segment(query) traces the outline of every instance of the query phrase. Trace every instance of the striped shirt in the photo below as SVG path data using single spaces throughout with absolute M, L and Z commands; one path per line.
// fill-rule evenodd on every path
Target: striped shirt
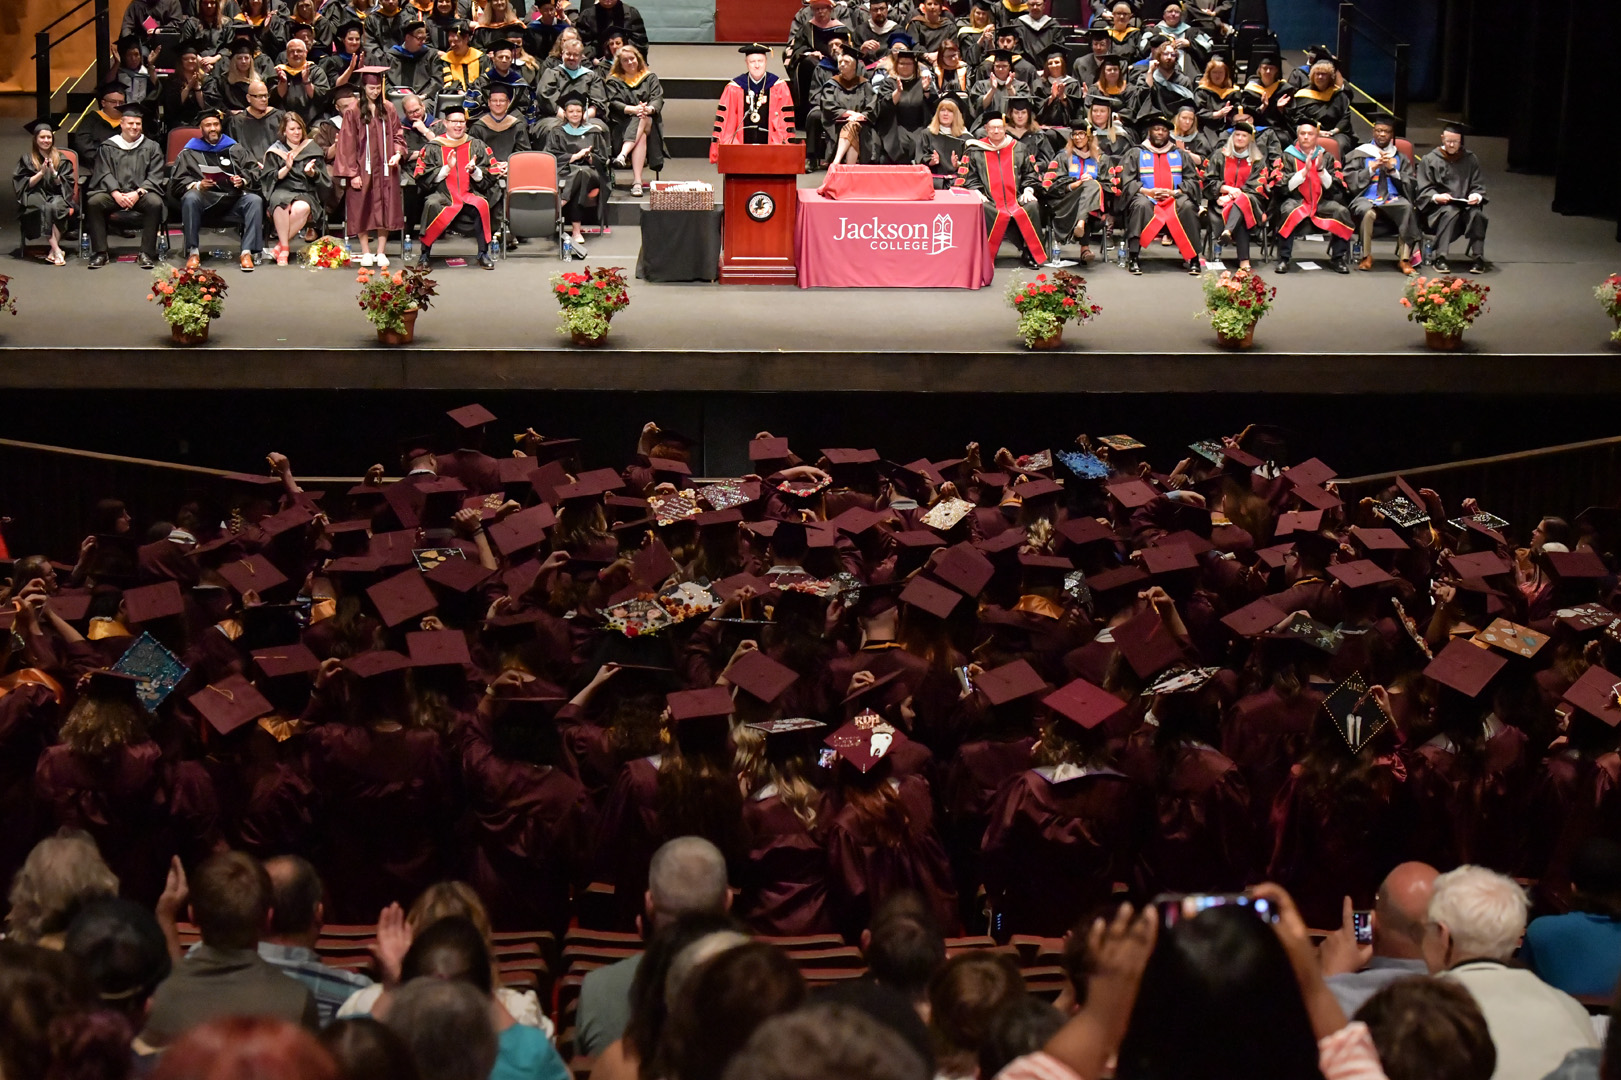
M 258 951 L 263 959 L 304 984 L 311 992 L 315 1000 L 321 1026 L 325 1027 L 333 1020 L 340 1006 L 357 990 L 373 985 L 373 980 L 364 975 L 324 964 L 312 948 L 259 942 Z

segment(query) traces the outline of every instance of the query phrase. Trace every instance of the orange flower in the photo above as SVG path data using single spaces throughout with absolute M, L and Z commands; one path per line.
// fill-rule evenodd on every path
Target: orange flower
M 403 285 L 404 281 L 403 275 L 400 273 L 396 273 L 392 275 L 393 284 L 398 285 Z

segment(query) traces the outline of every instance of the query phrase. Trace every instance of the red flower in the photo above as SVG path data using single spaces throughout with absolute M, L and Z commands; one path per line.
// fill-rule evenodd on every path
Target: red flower
M 1040 291 L 1045 294 L 1050 294 L 1056 292 L 1056 287 L 1050 284 L 1040 286 Z
M 578 296 L 581 294 L 581 290 L 577 287 L 570 287 L 567 291 L 568 295 L 573 296 Z
M 1076 303 L 1074 299 L 1066 297 L 1062 301 L 1062 305 L 1066 307 L 1074 307 Z
M 1043 281 L 1043 282 L 1047 280 L 1047 275 L 1043 274 L 1038 274 L 1036 280 L 1039 281 Z

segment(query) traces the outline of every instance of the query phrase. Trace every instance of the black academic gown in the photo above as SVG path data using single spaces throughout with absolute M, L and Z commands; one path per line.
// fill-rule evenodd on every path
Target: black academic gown
M 528 126 L 520 116 L 510 112 L 499 122 L 486 113 L 469 125 L 468 131 L 471 136 L 481 141 L 490 148 L 497 161 L 505 163 L 513 153 L 531 150 Z
M 846 87 L 834 78 L 822 84 L 816 103 L 828 141 L 828 158 L 850 113 L 862 113 L 867 119 L 860 127 L 859 164 L 876 164 L 882 161 L 882 145 L 874 121 L 878 102 L 872 85 L 864 80 L 859 80 L 854 87 Z M 858 161 L 854 156 L 847 156 L 845 162 L 853 164 Z
M 245 176 L 250 163 L 255 172 L 263 162 L 268 148 L 278 140 L 281 122 L 284 114 L 281 110 L 271 109 L 263 117 L 255 117 L 245 110 L 231 117 L 228 134 L 241 148 Z
M 1468 253 L 1473 257 L 1482 257 L 1487 224 L 1485 209 L 1487 202 L 1480 163 L 1470 151 L 1462 150 L 1458 161 L 1449 161 L 1438 148 L 1422 157 L 1418 169 L 1418 205 L 1436 236 L 1436 250 L 1444 254 L 1447 247 L 1461 232 L 1468 241 Z M 1471 193 L 1482 196 L 1477 206 L 1468 206 L 1466 200 Z M 1450 203 L 1436 202 L 1436 196 L 1444 192 L 1453 196 Z
M 388 82 L 391 98 L 397 102 L 406 90 L 431 105 L 438 96 L 442 66 L 437 50 L 426 48 L 417 53 L 409 53 L 400 45 L 394 45 L 385 52 L 385 61 L 390 67 Z
M 588 204 L 593 204 L 588 195 L 593 189 L 599 192 L 594 204 L 599 206 L 606 202 L 608 187 L 606 168 L 610 157 L 605 133 L 600 126 L 587 122 L 579 133 L 570 132 L 565 124 L 558 124 L 546 133 L 541 149 L 554 155 L 557 160 L 559 197 L 566 203 L 563 209 L 569 220 L 583 220 L 572 215 L 581 215 Z M 570 161 L 571 157 L 583 149 L 590 149 L 590 155 L 577 161 Z
M 1355 148 L 1343 163 L 1345 184 L 1351 196 L 1350 207 L 1353 223 L 1358 223 L 1370 211 L 1387 218 L 1396 226 L 1400 242 L 1410 248 L 1420 240 L 1419 221 L 1414 205 L 1416 185 L 1417 163 L 1399 152 L 1394 143 L 1386 149 L 1396 157 L 1395 175 L 1375 172 L 1373 165 L 1381 151 L 1370 143 Z
M 662 116 L 664 108 L 664 91 L 657 75 L 649 70 L 634 86 L 618 78 L 605 79 L 605 85 L 613 145 L 615 151 L 627 140 L 636 120 L 625 112 L 626 107 L 641 104 L 651 104 L 655 110 L 650 117 L 650 127 L 646 143 L 646 166 L 656 171 L 662 169 L 665 159 L 662 130 Z
M 45 161 L 42 178 L 35 184 L 29 183 L 39 169 L 33 162 L 28 151 L 20 155 L 13 175 L 13 182 L 23 236 L 27 241 L 49 237 L 52 226 L 64 228 L 74 204 L 74 165 L 64 156 L 55 168 Z
M 965 137 L 958 137 L 943 133 L 935 133 L 926 129 L 919 137 L 915 163 L 929 165 L 937 191 L 964 184 L 969 166 L 967 157 Z
M 900 84 L 900 94 L 898 102 L 894 98 L 898 80 L 888 79 L 875 89 L 878 133 L 886 163 L 910 164 L 915 157 L 919 140 L 935 112 L 938 96 L 931 79 L 927 87 L 920 77 Z
M 286 65 L 279 65 L 267 81 L 272 106 L 296 113 L 312 125 L 320 118 L 330 99 L 331 87 L 325 72 L 313 62 L 307 62 L 297 74 L 288 74 L 284 87 L 280 76 L 287 72 Z
M 1087 110 L 1084 100 L 1084 89 L 1075 78 L 1067 76 L 1054 80 L 1044 74 L 1032 85 L 1031 92 L 1032 100 L 1036 106 L 1036 118 L 1043 126 L 1070 128 L 1086 122 Z M 1061 87 L 1063 96 L 1054 96 L 1054 86 Z
M 87 177 L 93 171 L 99 147 L 108 139 L 120 132 L 119 120 L 98 110 L 85 115 L 68 139 L 69 148 L 74 151 L 79 160 L 81 173 Z
M 245 175 L 250 184 L 239 190 L 226 181 L 211 189 L 200 189 L 198 193 L 205 212 L 235 200 L 240 192 L 253 190 L 251 183 L 253 177 L 244 173 L 241 166 L 247 162 L 240 147 L 228 137 L 222 137 L 220 142 L 211 147 L 201 138 L 191 139 L 180 152 L 171 168 L 168 187 L 168 199 L 177 206 L 188 189 L 203 178 L 204 166 L 225 170 L 226 174 Z

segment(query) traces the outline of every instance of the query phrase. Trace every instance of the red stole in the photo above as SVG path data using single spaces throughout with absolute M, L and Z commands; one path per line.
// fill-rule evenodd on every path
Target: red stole
M 1030 254 L 1039 262 L 1046 262 L 1047 256 L 1031 219 L 1018 201 L 1017 171 L 1014 164 L 1014 152 L 1017 142 L 1011 139 L 999 149 L 991 149 L 988 144 L 976 140 L 972 145 L 984 154 L 988 187 L 987 194 L 996 211 L 996 219 L 991 229 L 988 244 L 993 260 L 1011 220 L 1016 224 L 1028 247 Z
M 1318 165 L 1325 152 L 1319 148 L 1307 158 L 1301 158 L 1296 147 L 1291 146 L 1284 154 L 1284 158 L 1290 161 L 1297 173 L 1304 170 L 1306 178 L 1296 192 L 1303 202 L 1287 218 L 1279 228 L 1279 234 L 1287 239 L 1298 225 L 1308 219 L 1317 227 L 1342 240 L 1349 240 L 1354 232 L 1350 226 L 1332 219 L 1317 217 L 1317 211 L 1324 191 Z
M 1193 259 L 1196 250 L 1188 236 L 1177 213 L 1176 197 L 1154 203 L 1154 214 L 1140 235 L 1140 245 L 1147 246 L 1163 227 L 1167 229 L 1183 259 Z M 1147 172 L 1148 158 L 1152 159 L 1153 188 L 1175 191 L 1180 185 L 1180 149 L 1173 143 L 1168 143 L 1162 152 L 1145 145 L 1140 148 L 1139 173 Z M 1178 156 L 1178 166 L 1174 169 L 1169 156 L 1174 153 Z
M 1241 189 L 1247 183 L 1252 171 L 1252 163 L 1247 157 L 1241 158 L 1230 154 L 1225 157 L 1223 167 L 1223 185 Z M 1247 195 L 1240 194 L 1228 207 L 1229 211 L 1236 208 L 1243 217 L 1247 227 L 1254 229 L 1258 221 L 1253 202 Z
M 480 218 L 482 230 L 481 236 L 487 243 L 491 237 L 489 205 L 485 198 L 472 190 L 472 179 L 469 165 L 472 161 L 473 140 L 467 138 L 460 145 L 450 146 L 440 143 L 443 163 L 449 170 L 443 182 L 451 203 L 433 219 L 424 231 L 421 239 L 424 246 L 432 246 L 464 208 L 470 206 L 475 208 Z

